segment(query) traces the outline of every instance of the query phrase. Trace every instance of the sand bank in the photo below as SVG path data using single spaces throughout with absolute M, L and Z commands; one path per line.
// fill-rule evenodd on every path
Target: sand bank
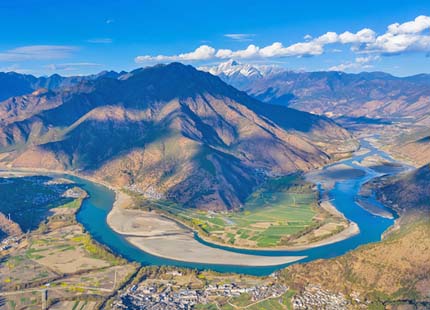
M 394 217 L 392 213 L 376 205 L 367 199 L 363 197 L 361 197 L 356 199 L 356 203 L 362 208 L 374 215 L 389 219 L 394 219 Z
M 153 255 L 179 261 L 207 264 L 220 264 L 244 266 L 271 266 L 280 265 L 300 260 L 305 256 L 266 256 L 242 254 L 215 248 L 205 245 L 195 240 L 193 232 L 188 228 L 153 211 L 151 212 L 123 208 L 133 201 L 125 193 L 117 191 L 117 199 L 111 212 L 109 213 L 107 221 L 111 228 L 118 233 L 123 235 L 132 244 L 142 250 Z

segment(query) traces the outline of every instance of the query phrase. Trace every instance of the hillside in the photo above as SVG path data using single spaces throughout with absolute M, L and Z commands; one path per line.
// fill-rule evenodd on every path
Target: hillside
M 317 284 L 328 290 L 358 297 L 362 301 L 368 299 L 379 305 L 381 309 L 390 304 L 395 305 L 397 301 L 404 304 L 416 305 L 420 302 L 426 303 L 422 307 L 412 309 L 427 309 L 430 301 L 430 271 L 428 263 L 430 256 L 430 168 L 427 164 L 421 168 L 405 174 L 394 177 L 379 177 L 364 185 L 374 190 L 376 196 L 381 202 L 395 210 L 400 216 L 395 225 L 385 233 L 384 239 L 380 242 L 365 245 L 342 256 L 327 260 L 320 260 L 306 264 L 299 264 L 286 268 L 281 274 L 288 283 L 300 290 L 310 284 Z
M 268 176 L 284 175 L 299 170 L 308 170 L 323 165 L 333 159 L 355 149 L 357 145 L 348 132 L 329 119 L 279 106 L 264 104 L 222 82 L 219 78 L 178 63 L 135 70 L 118 78 L 102 77 L 83 80 L 75 86 L 54 90 L 43 89 L 24 96 L 10 98 L 0 104 L 0 159 L 3 166 L 40 168 L 78 171 L 101 178 L 115 185 L 127 186 L 152 198 L 164 197 L 188 206 L 212 209 L 237 208 L 260 182 Z
M 377 198 L 400 213 L 404 213 L 413 210 L 420 210 L 430 218 L 430 165 L 425 165 L 420 168 L 406 174 L 395 177 L 389 177 L 377 179 L 370 185 L 376 193 Z
M 424 134 L 418 134 L 419 138 L 415 137 L 418 136 L 415 134 L 411 137 L 404 138 L 400 136 L 389 145 L 389 151 L 394 155 L 398 157 L 403 158 L 417 166 L 422 166 L 430 162 L 430 136 L 427 135 L 428 130 L 426 128 Z
M 403 225 L 401 229 L 392 233 L 381 242 L 366 245 L 337 258 L 326 260 L 319 260 L 305 264 L 296 264 L 280 272 L 285 282 L 300 291 L 308 285 L 319 285 L 323 288 L 332 292 L 341 292 L 352 299 L 358 298 L 362 302 L 366 300 L 373 300 L 373 309 L 390 309 L 381 305 L 397 304 L 398 300 L 402 304 L 425 302 L 429 303 L 430 271 L 428 262 L 430 245 L 430 225 L 428 218 L 413 217 L 409 219 L 407 224 Z

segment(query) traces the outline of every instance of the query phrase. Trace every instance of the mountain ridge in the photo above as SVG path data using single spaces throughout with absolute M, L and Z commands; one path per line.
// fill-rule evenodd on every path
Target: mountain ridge
M 261 75 L 256 78 L 248 78 L 243 75 L 239 76 L 235 75 L 228 76 L 218 73 L 220 77 L 228 83 L 246 92 L 250 95 L 264 102 L 283 105 L 312 113 L 325 115 L 334 118 L 345 116 L 352 117 L 364 117 L 372 119 L 382 119 L 405 120 L 418 117 L 418 123 L 428 124 L 430 115 L 428 104 L 430 100 L 430 74 L 421 74 L 405 77 L 398 77 L 382 72 L 374 72 L 348 73 L 336 71 L 327 71 L 307 72 L 293 71 L 284 69 L 272 74 Z M 211 71 L 216 73 L 216 69 Z
M 85 80 L 71 88 L 53 91 L 48 91 L 10 98 L 0 104 L 0 118 L 5 122 L 0 128 L 0 144 L 1 164 L 16 167 L 40 167 L 50 169 L 75 170 L 98 176 L 115 185 L 130 187 L 145 193 L 157 192 L 157 196 L 162 196 L 188 206 L 225 210 L 238 207 L 257 185 L 267 177 L 286 174 L 301 170 L 313 169 L 330 161 L 336 154 L 351 151 L 358 146 L 349 133 L 329 119 L 282 107 L 263 104 L 212 75 L 178 63 L 167 65 L 135 70 L 122 79 L 104 78 Z

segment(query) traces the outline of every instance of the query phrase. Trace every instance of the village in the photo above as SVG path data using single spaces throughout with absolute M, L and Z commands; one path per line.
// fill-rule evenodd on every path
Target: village
M 322 289 L 319 285 L 308 285 L 303 292 L 294 296 L 292 301 L 294 309 L 300 310 L 313 309 L 323 309 L 338 310 L 349 309 L 349 303 L 342 293 L 334 294 Z
M 195 305 L 213 303 L 217 298 L 221 298 L 229 303 L 229 299 L 239 296 L 243 294 L 248 294 L 251 298 L 251 303 L 254 304 L 267 299 L 280 297 L 286 293 L 289 287 L 277 284 L 248 287 L 241 286 L 235 283 L 231 283 L 218 285 L 214 284 L 210 284 L 200 289 L 181 288 L 177 288 L 171 282 L 160 284 L 161 283 L 151 282 L 132 286 L 122 294 L 112 304 L 112 309 L 149 309 L 153 310 L 160 309 L 193 309 Z

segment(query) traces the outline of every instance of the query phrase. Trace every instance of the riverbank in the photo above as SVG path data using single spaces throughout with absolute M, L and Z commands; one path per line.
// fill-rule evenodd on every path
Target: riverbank
M 242 254 L 211 247 L 198 242 L 195 238 L 192 230 L 177 222 L 159 214 L 153 211 L 144 211 L 133 209 L 126 209 L 134 201 L 125 193 L 117 190 L 115 203 L 107 218 L 108 225 L 116 232 L 126 238 L 126 240 L 139 249 L 153 255 L 178 261 L 206 264 L 248 266 L 272 266 L 281 265 L 297 261 L 307 256 L 266 256 Z
M 357 205 L 364 209 L 370 213 L 376 216 L 378 216 L 389 219 L 394 219 L 394 215 L 388 211 L 387 211 L 376 205 L 371 201 L 369 201 L 364 197 L 358 197 L 356 200 Z
M 314 242 L 307 243 L 303 245 L 276 246 L 270 247 L 255 247 L 237 246 L 229 244 L 227 245 L 223 243 L 218 242 L 207 237 L 208 236 L 201 235 L 191 227 L 185 226 L 194 231 L 198 235 L 200 239 L 210 244 L 238 250 L 251 250 L 272 252 L 287 251 L 300 251 L 309 250 L 318 247 L 332 244 L 341 241 L 348 239 L 360 233 L 360 230 L 357 224 L 351 221 L 347 220 L 345 216 L 340 212 L 336 209 L 330 201 L 323 201 L 318 205 L 322 208 L 333 215 L 344 219 L 348 222 L 348 226 L 341 231 L 321 240 Z M 163 213 L 163 217 L 183 225 L 180 221 L 169 215 Z M 300 238 L 306 237 L 310 233 L 315 231 L 311 231 Z
M 267 275 L 270 266 L 286 265 L 300 260 L 304 261 L 344 254 L 349 249 L 366 242 L 379 240 L 384 230 L 390 225 L 390 221 L 378 223 L 377 230 L 371 223 L 376 218 L 363 210 L 363 213 L 357 213 L 350 207 L 355 205 L 354 198 L 358 192 L 357 188 L 364 178 L 363 171 L 350 163 L 361 159 L 367 155 L 355 155 L 354 158 L 341 161 L 310 173 L 313 182 L 321 185 L 323 196 L 319 206 L 333 215 L 347 219 L 349 224 L 341 231 L 336 233 L 318 241 L 328 229 L 334 227 L 320 227 L 314 243 L 302 244 L 279 248 L 251 248 L 247 249 L 242 247 L 233 248 L 229 251 L 230 245 L 217 244 L 211 240 L 203 240 L 195 236 L 192 229 L 183 225 L 175 219 L 155 212 L 150 212 L 128 208 L 134 201 L 125 193 L 100 180 L 73 172 L 61 171 L 54 172 L 62 174 L 67 173 L 105 186 L 116 193 L 114 199 L 101 209 L 97 208 L 85 209 L 85 217 L 92 221 L 84 221 L 86 226 L 96 234 L 102 233 L 109 238 L 99 237 L 104 242 L 120 252 L 124 250 L 129 258 L 151 264 L 159 264 L 161 259 L 169 259 L 169 264 L 188 265 L 195 263 L 202 265 L 210 265 L 214 268 L 244 268 L 248 266 L 267 266 Z M 101 225 L 92 223 L 101 216 L 108 220 Z M 379 152 L 369 145 L 369 153 Z M 339 189 L 336 183 L 346 186 Z M 117 247 L 121 242 L 120 237 L 125 244 Z M 220 260 L 220 253 L 226 256 Z M 98 202 L 100 195 L 95 195 Z M 350 238 L 357 235 L 361 238 Z M 150 254 L 154 257 L 144 256 Z M 285 255 L 280 257 L 276 255 Z
M 294 262 L 305 258 L 305 256 L 292 256 L 276 257 L 240 254 L 225 250 L 221 250 L 201 243 L 194 238 L 194 230 L 173 218 L 153 212 L 148 212 L 129 208 L 134 202 L 129 195 L 117 188 L 99 179 L 71 171 L 63 171 L 40 169 L 14 169 L 14 171 L 8 171 L 9 174 L 24 175 L 43 173 L 69 174 L 104 186 L 115 192 L 115 201 L 106 219 L 107 223 L 112 230 L 121 235 L 130 243 L 141 250 L 156 256 L 180 261 L 196 263 L 251 266 L 271 266 Z M 207 243 L 234 249 L 270 251 L 300 251 L 331 244 L 350 238 L 360 232 L 357 224 L 351 222 L 344 230 L 321 240 L 302 245 L 254 248 L 240 247 L 222 244 L 207 238 L 200 236 Z M 327 199 L 319 205 L 331 214 L 339 217 L 346 218 Z M 177 249 L 171 252 L 171 248 Z M 178 247 L 183 249 L 178 251 Z
M 10 175 L 53 174 L 67 174 L 81 178 L 106 187 L 115 192 L 115 201 L 112 208 L 107 217 L 107 222 L 111 229 L 125 237 L 128 242 L 143 251 L 153 255 L 178 261 L 207 264 L 222 265 L 253 266 L 276 266 L 298 261 L 307 256 L 265 256 L 241 254 L 215 248 L 201 244 L 194 237 L 193 232 L 184 226 L 180 225 L 174 221 L 161 216 L 153 212 L 126 209 L 132 202 L 132 198 L 119 189 L 93 177 L 69 171 L 58 171 L 56 170 L 15 168 L 6 172 Z

